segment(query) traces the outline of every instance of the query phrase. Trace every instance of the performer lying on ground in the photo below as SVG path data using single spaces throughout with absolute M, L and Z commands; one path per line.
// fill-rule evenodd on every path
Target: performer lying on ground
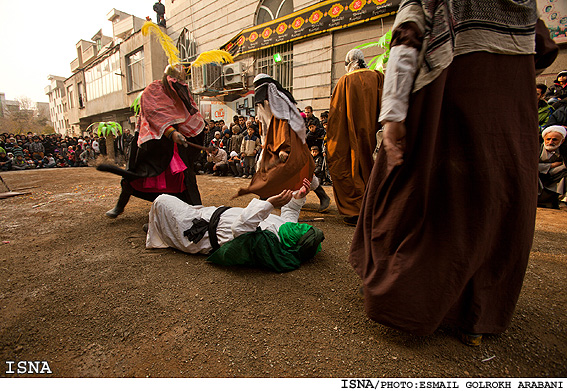
M 299 213 L 311 184 L 309 180 L 304 179 L 302 187 L 298 191 L 286 190 L 265 200 L 253 199 L 246 208 L 191 206 L 170 195 L 162 195 L 156 198 L 149 213 L 149 221 L 145 248 L 163 248 L 172 247 L 191 254 L 199 253 L 208 254 L 214 251 L 208 260 L 223 265 L 242 265 L 267 267 L 279 272 L 294 270 L 304 261 L 312 258 L 320 249 L 320 244 L 324 238 L 322 231 L 307 224 L 298 223 Z M 274 208 L 281 208 L 281 215 L 270 214 Z
M 97 169 L 111 172 L 123 176 L 121 183 L 122 190 L 115 208 L 105 212 L 108 217 L 115 218 L 122 213 L 131 195 L 147 200 L 152 201 L 160 194 L 171 194 L 190 204 L 197 205 L 202 204 L 193 167 L 194 162 L 198 157 L 202 145 L 204 121 L 184 82 L 185 73 L 180 65 L 174 67 L 168 66 L 162 80 L 153 81 L 143 92 L 140 101 L 140 114 L 138 118 L 137 130 L 131 145 L 126 170 L 107 164 L 98 165 Z

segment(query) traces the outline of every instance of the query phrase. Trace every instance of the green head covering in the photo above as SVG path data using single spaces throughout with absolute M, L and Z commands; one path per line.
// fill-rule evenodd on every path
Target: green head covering
M 324 239 L 324 235 L 321 230 L 308 224 L 288 222 L 279 227 L 278 234 L 281 242 L 289 252 L 297 253 L 301 261 L 304 261 L 313 258 L 321 249 L 321 243 Z

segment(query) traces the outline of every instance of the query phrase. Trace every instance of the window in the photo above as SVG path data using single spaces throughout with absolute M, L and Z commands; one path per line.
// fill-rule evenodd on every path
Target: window
M 91 68 L 85 71 L 86 91 L 90 99 L 95 99 L 114 92 L 120 91 L 122 88 L 122 82 L 120 74 L 119 61 L 119 53 L 117 51 L 109 57 L 105 59 Z M 79 106 L 81 107 L 87 99 L 81 99 L 82 93 L 80 85 L 79 88 Z
M 280 45 L 261 50 L 256 53 L 255 70 L 255 74 L 264 73 L 269 75 L 279 82 L 283 87 L 292 93 L 293 83 L 293 52 L 291 43 Z M 273 55 L 279 53 L 281 57 L 281 61 L 275 63 Z
M 126 57 L 127 76 L 128 88 L 128 92 L 139 90 L 145 88 L 144 69 L 144 54 L 143 47 L 137 51 L 127 56 Z
M 293 0 L 263 0 L 258 8 L 256 15 L 256 25 L 262 24 L 286 15 L 293 13 Z
M 79 81 L 78 86 L 78 98 L 79 108 L 84 108 L 84 104 L 86 101 L 86 97 L 84 93 L 83 87 L 83 83 Z
M 182 62 L 190 62 L 195 60 L 197 56 L 197 46 L 192 33 L 184 27 L 178 39 L 177 44 L 177 48 L 180 53 L 179 57 Z
M 68 98 L 69 108 L 73 109 L 75 106 L 74 102 L 73 85 L 71 85 L 67 87 L 67 94 Z

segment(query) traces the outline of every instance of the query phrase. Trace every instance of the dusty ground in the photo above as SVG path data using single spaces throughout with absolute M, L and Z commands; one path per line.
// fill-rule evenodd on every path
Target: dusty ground
M 451 329 L 443 329 L 428 337 L 413 337 L 367 320 L 357 293 L 358 279 L 346 259 L 354 228 L 343 226 L 334 204 L 323 222 L 313 223 L 327 234 L 322 253 L 298 270 L 284 274 L 249 269 L 216 267 L 205 263 L 205 257 L 184 254 L 173 250 L 145 251 L 145 236 L 140 227 L 146 222 L 151 203 L 133 198 L 123 215 L 114 221 L 103 216 L 114 204 L 119 191 L 119 177 L 89 168 L 73 168 L 1 173 L 12 190 L 26 188 L 31 194 L 0 200 L 0 324 L 0 376 L 22 376 L 6 374 L 6 361 L 47 360 L 55 377 L 567 377 L 567 211 L 538 209 L 536 235 L 525 283 L 511 327 L 502 335 L 488 337 L 480 348 L 462 346 Z M 229 199 L 246 180 L 199 175 L 198 179 L 204 204 L 242 206 L 251 198 Z M 317 207 L 316 195 L 310 193 L 307 206 Z M 313 211 L 302 212 L 302 218 L 321 217 Z

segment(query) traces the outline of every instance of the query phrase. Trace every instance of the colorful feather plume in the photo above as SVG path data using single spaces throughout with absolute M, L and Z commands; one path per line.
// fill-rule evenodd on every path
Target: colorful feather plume
M 191 67 L 198 67 L 210 63 L 220 63 L 218 64 L 227 63 L 233 63 L 234 60 L 232 55 L 226 51 L 222 50 L 210 50 L 200 54 L 195 61 L 191 63 Z
M 146 36 L 150 34 L 154 34 L 157 38 L 163 49 L 168 59 L 169 65 L 174 65 L 180 63 L 179 55 L 179 51 L 175 45 L 170 37 L 164 33 L 162 31 L 156 24 L 150 21 L 146 21 L 141 30 L 143 35 Z

